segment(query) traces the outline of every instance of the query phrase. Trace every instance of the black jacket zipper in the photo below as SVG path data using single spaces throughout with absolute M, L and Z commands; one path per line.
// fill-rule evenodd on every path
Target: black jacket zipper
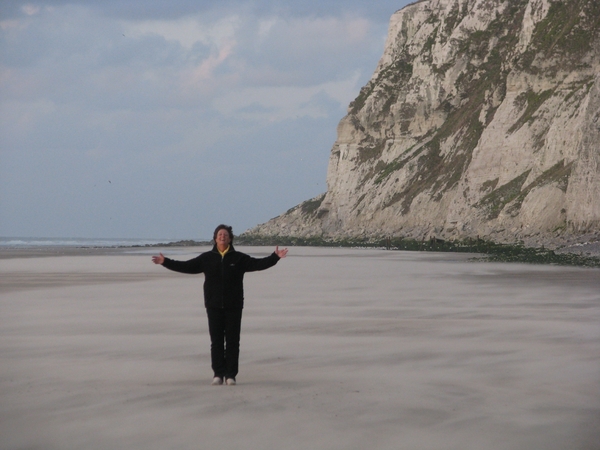
M 221 309 L 225 309 L 225 260 L 226 254 L 221 256 L 220 253 L 221 259 L 221 268 L 222 284 Z

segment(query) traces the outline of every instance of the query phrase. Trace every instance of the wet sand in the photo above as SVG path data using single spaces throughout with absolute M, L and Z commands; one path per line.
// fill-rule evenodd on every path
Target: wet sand
M 203 277 L 172 273 L 149 262 L 154 249 L 72 250 L 57 254 L 6 252 L 0 255 L 0 448 L 5 449 L 423 449 L 508 449 L 600 450 L 600 270 L 467 261 L 465 255 L 348 249 L 292 248 L 288 257 L 269 271 L 247 274 L 238 386 L 212 386 L 207 325 L 201 297 Z M 165 255 L 188 260 L 204 248 L 164 249 Z M 239 247 L 254 256 L 266 256 L 272 249 Z

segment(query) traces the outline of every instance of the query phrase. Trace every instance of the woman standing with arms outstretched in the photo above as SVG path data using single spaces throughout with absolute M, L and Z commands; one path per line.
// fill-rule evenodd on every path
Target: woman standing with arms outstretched
M 235 385 L 238 368 L 240 335 L 242 312 L 244 304 L 243 279 L 245 273 L 267 269 L 273 266 L 281 259 L 286 257 L 288 250 L 276 248 L 270 256 L 263 258 L 255 258 L 235 250 L 232 244 L 234 236 L 231 227 L 221 224 L 215 229 L 213 237 L 215 244 L 213 249 L 187 261 L 175 261 L 160 254 L 151 258 L 153 262 L 173 271 L 190 274 L 204 273 L 204 299 L 207 312 L 211 342 L 211 361 L 214 374 L 212 385 Z

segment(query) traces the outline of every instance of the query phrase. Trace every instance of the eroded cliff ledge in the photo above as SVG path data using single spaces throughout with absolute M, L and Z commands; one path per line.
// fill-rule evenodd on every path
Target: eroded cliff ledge
M 396 236 L 418 238 L 458 239 L 478 236 L 490 240 L 554 246 L 600 236 L 600 3 L 596 0 L 493 0 L 424 0 L 406 7 L 392 15 L 384 53 L 369 83 L 363 87 L 338 126 L 338 136 L 330 155 L 326 193 L 303 203 L 273 219 L 244 233 L 268 236 L 334 237 Z

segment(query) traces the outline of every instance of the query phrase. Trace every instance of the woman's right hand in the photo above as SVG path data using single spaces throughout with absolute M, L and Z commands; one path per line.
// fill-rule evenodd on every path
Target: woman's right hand
M 157 256 L 152 256 L 152 261 L 156 264 L 161 265 L 164 263 L 165 259 L 165 258 L 162 253 L 158 253 L 160 254 Z

